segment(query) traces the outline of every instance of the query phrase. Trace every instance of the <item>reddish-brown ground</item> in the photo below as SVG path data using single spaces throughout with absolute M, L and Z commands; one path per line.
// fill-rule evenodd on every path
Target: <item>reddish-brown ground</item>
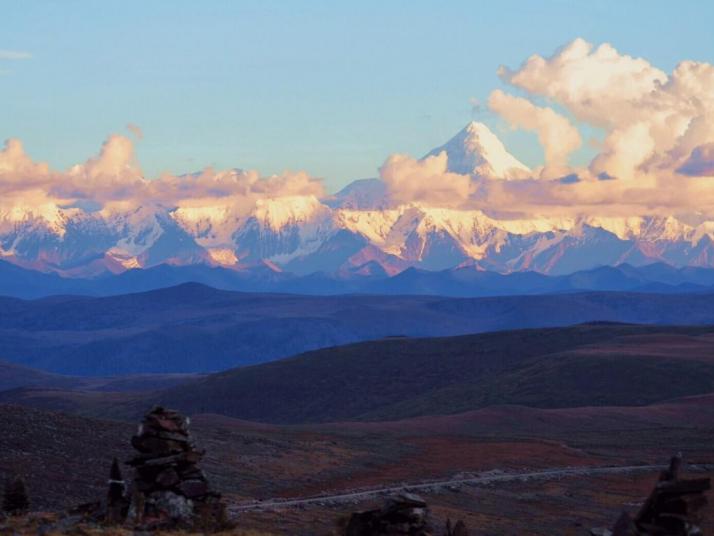
M 303 496 L 321 492 L 326 489 L 337 490 L 347 485 L 356 488 L 376 487 L 385 483 L 411 482 L 449 477 L 460 472 L 474 472 L 491 470 L 497 468 L 504 470 L 521 470 L 545 468 L 556 466 L 581 466 L 602 464 L 602 460 L 553 441 L 484 441 L 475 438 L 447 437 L 409 437 L 401 438 L 403 454 L 374 467 L 367 467 L 351 475 L 348 482 L 337 478 L 313 484 L 302 485 L 285 491 L 285 496 Z
M 448 478 L 460 473 L 497 469 L 515 471 L 553 467 L 666 463 L 670 455 L 681 450 L 689 461 L 714 463 L 714 398 L 705 396 L 642 408 L 592 408 L 541 410 L 518 407 L 495 407 L 454 416 L 430 417 L 388 423 L 343 423 L 308 426 L 268 426 L 209 415 L 194 417 L 192 427 L 195 442 L 208 451 L 203 464 L 213 485 L 232 502 L 280 497 L 294 497 Z M 508 482 L 424 493 L 439 524 L 448 518 L 463 518 L 475 534 L 586 534 L 591 526 L 611 525 L 623 508 L 633 509 L 642 501 L 658 474 L 648 473 Z M 0 481 L 16 471 L 26 476 L 36 508 L 61 508 L 104 496 L 107 473 L 113 455 L 125 459 L 131 452 L 128 442 L 135 426 L 124 423 L 94 420 L 0 405 Z M 293 536 L 334 533 L 336 520 L 350 512 L 378 505 L 379 499 L 352 504 L 323 504 L 277 511 L 239 514 L 240 528 Z M 706 525 L 711 532 L 714 525 L 710 509 Z
M 592 527 L 611 527 L 623 510 L 634 514 L 657 480 L 656 474 L 615 475 L 501 483 L 488 486 L 462 487 L 453 490 L 421 494 L 429 503 L 434 526 L 440 529 L 445 525 L 447 519 L 464 521 L 474 536 L 519 536 L 528 535 L 551 536 L 587 536 Z M 244 513 L 239 516 L 240 526 L 261 530 L 269 530 L 281 535 L 302 536 L 337 535 L 336 523 L 354 511 L 379 507 L 383 503 L 376 499 L 353 504 L 332 507 L 324 505 L 263 512 Z M 714 510 L 710 506 L 704 513 L 702 526 L 705 534 L 711 533 L 714 528 Z M 697 477 L 705 476 L 714 477 L 714 473 L 701 474 L 697 472 Z

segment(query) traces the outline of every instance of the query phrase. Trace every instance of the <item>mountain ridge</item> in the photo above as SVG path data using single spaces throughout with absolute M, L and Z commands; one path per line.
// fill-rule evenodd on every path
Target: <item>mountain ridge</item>
M 339 277 L 355 278 L 361 275 L 360 267 L 367 262 L 391 275 L 412 267 L 438 271 L 470 263 L 479 269 L 504 273 L 529 270 L 551 275 L 561 275 L 602 265 L 665 263 L 678 267 L 691 266 L 714 267 L 714 221 L 683 221 L 673 216 L 658 215 L 622 217 L 583 216 L 507 218 L 471 208 L 448 208 L 423 202 L 395 202 L 387 182 L 381 179 L 360 179 L 333 195 L 297 194 L 260 198 L 247 208 L 230 201 L 220 204 L 177 206 L 154 203 L 131 208 L 117 206 L 94 208 L 21 206 L 0 210 L 0 258 L 25 268 L 80 278 L 96 277 L 163 265 L 182 266 L 203 265 L 245 272 L 260 266 L 301 276 L 324 271 Z M 467 175 L 474 184 L 523 179 L 531 171 L 506 151 L 496 136 L 482 123 L 470 123 L 448 142 L 426 154 L 425 159 L 446 157 L 447 171 Z M 228 171 L 225 180 L 238 171 Z
M 150 268 L 138 269 L 92 278 L 70 278 L 28 269 L 0 260 L 0 296 L 28 299 L 67 295 L 86 296 L 108 296 L 143 292 L 190 283 L 199 283 L 213 288 L 235 292 L 322 295 L 350 294 L 425 295 L 456 297 L 475 297 L 529 295 L 591 291 L 623 291 L 649 293 L 704 293 L 714 291 L 714 269 L 695 267 L 677 268 L 661 263 L 638 266 L 627 264 L 603 266 L 562 275 L 548 275 L 533 271 L 517 271 L 506 274 L 482 269 L 469 263 L 450 269 L 428 270 L 412 266 L 392 273 L 387 272 L 380 263 L 367 256 L 352 269 L 335 273 L 316 271 L 304 276 L 278 271 L 269 266 L 259 265 L 243 270 L 233 270 L 218 266 L 161 264 Z

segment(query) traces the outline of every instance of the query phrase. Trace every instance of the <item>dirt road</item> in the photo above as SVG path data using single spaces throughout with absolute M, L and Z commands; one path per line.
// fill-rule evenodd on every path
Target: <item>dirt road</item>
M 234 504 L 229 506 L 229 510 L 233 513 L 249 511 L 272 510 L 317 505 L 352 503 L 382 495 L 388 495 L 403 492 L 418 492 L 437 491 L 442 488 L 457 487 L 465 485 L 482 485 L 513 481 L 614 474 L 641 472 L 658 472 L 666 467 L 662 465 L 630 465 L 628 466 L 580 467 L 551 468 L 543 470 L 523 472 L 512 472 L 492 471 L 470 475 L 464 475 L 442 480 L 413 483 L 403 483 L 379 488 L 355 490 L 345 490 L 339 493 L 297 498 L 278 498 Z M 689 466 L 689 470 L 702 469 L 696 466 Z

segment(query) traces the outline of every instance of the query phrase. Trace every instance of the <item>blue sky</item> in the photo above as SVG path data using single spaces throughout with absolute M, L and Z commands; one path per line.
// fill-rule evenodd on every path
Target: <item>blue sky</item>
M 643 57 L 668 72 L 683 58 L 714 62 L 714 6 L 709 2 L 573 2 L 563 1 L 439 2 L 401 1 L 320 2 L 162 1 L 145 2 L 38 1 L 4 2 L 0 11 L 0 50 L 28 52 L 31 59 L 0 59 L 0 138 L 20 137 L 29 155 L 60 169 L 89 158 L 111 132 L 127 133 L 127 123 L 139 124 L 145 136 L 136 145 L 142 167 L 150 177 L 164 171 L 179 173 L 208 166 L 255 168 L 266 174 L 300 168 L 323 178 L 331 191 L 356 178 L 372 176 L 390 153 L 401 152 L 419 156 L 445 141 L 474 117 L 494 127 L 514 154 L 532 166 L 543 159 L 534 134 L 510 131 L 489 112 L 473 113 L 472 100 L 484 102 L 491 90 L 502 86 L 495 72 L 501 63 L 514 68 L 533 53 L 547 55 L 579 35 L 592 43 L 611 42 L 620 52 Z M 588 148 L 574 158 L 587 159 Z

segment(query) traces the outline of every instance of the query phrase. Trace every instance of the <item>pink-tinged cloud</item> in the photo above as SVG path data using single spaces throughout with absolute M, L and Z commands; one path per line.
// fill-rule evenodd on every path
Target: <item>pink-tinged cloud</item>
M 714 142 L 714 65 L 689 61 L 682 61 L 670 75 L 650 64 L 647 60 L 622 54 L 608 43 L 596 47 L 581 39 L 577 39 L 547 58 L 535 55 L 526 60 L 520 68 L 513 70 L 503 67 L 498 71 L 502 79 L 536 97 L 545 98 L 567 109 L 580 121 L 605 129 L 606 133 L 601 152 L 592 161 L 591 170 L 595 175 L 605 173 L 623 180 L 633 180 L 653 174 L 662 176 L 677 169 L 696 147 Z
M 5 180 L 12 180 L 27 175 L 33 175 L 42 176 L 47 175 L 49 170 L 47 164 L 36 164 L 32 160 L 25 152 L 22 142 L 17 139 L 6 139 L 3 149 L 0 152 L 0 175 Z
M 448 158 L 446 152 L 442 152 L 437 155 L 429 156 L 422 160 L 417 160 L 405 155 L 396 154 L 389 157 L 380 170 L 380 176 L 387 186 L 392 201 L 398 204 L 404 203 L 421 202 L 445 206 L 459 206 L 468 200 L 474 186 L 470 176 L 447 171 Z
M 493 214 L 517 214 L 519 218 L 663 214 L 691 214 L 697 217 L 714 217 L 714 182 L 700 177 L 714 177 L 714 65 L 684 60 L 669 74 L 644 59 L 622 54 L 609 44 L 595 46 L 578 38 L 548 57 L 533 55 L 517 69 L 500 68 L 500 77 L 523 95 L 518 97 L 497 89 L 490 94 L 489 107 L 513 127 L 536 132 L 545 152 L 545 164 L 533 172 L 510 154 L 496 136 L 484 124 L 472 123 L 450 142 L 421 159 L 399 154 L 391 155 L 379 170 L 392 205 L 413 203 L 454 208 L 477 208 Z M 48 216 L 60 206 L 90 206 L 109 211 L 163 205 L 196 224 L 218 216 L 237 219 L 260 210 L 275 212 L 280 207 L 293 207 L 282 216 L 290 219 L 294 214 L 323 213 L 319 200 L 326 195 L 321 181 L 302 171 L 264 177 L 257 170 L 210 170 L 182 176 L 164 175 L 151 180 L 143 175 L 130 136 L 110 135 L 97 155 L 62 172 L 30 159 L 19 140 L 8 140 L 0 153 L 0 211 L 31 207 Z M 598 151 L 588 165 L 574 168 L 568 157 L 583 144 L 578 126 L 585 124 L 600 130 L 603 138 L 590 145 Z M 130 125 L 129 129 L 138 140 L 141 133 Z
M 127 130 L 138 140 L 142 140 L 144 136 L 143 131 L 139 126 L 133 123 L 128 123 L 126 126 Z
M 15 210 L 28 211 L 54 218 L 59 207 L 89 205 L 112 212 L 133 210 L 142 207 L 160 205 L 168 208 L 197 207 L 207 210 L 229 210 L 235 218 L 250 213 L 263 199 L 297 198 L 301 196 L 317 198 L 325 195 L 322 182 L 303 172 L 287 172 L 265 178 L 256 171 L 230 170 L 218 171 L 208 168 L 198 173 L 178 177 L 167 174 L 152 180 L 144 177 L 136 157 L 133 142 L 127 137 L 115 134 L 108 137 L 97 155 L 63 172 L 52 170 L 44 163 L 35 163 L 25 152 L 20 140 L 8 140 L 0 153 L 0 212 Z M 42 208 L 33 212 L 32 207 Z
M 714 143 L 710 143 L 696 147 L 693 151 L 690 156 L 677 171 L 684 175 L 695 177 L 714 177 Z
M 536 132 L 545 154 L 545 166 L 544 175 L 550 177 L 561 175 L 567 172 L 569 155 L 583 144 L 579 131 L 572 125 L 568 119 L 551 108 L 537 106 L 525 98 L 509 95 L 500 90 L 496 90 L 491 93 L 488 103 L 490 108 L 502 117 L 514 128 L 520 128 Z

